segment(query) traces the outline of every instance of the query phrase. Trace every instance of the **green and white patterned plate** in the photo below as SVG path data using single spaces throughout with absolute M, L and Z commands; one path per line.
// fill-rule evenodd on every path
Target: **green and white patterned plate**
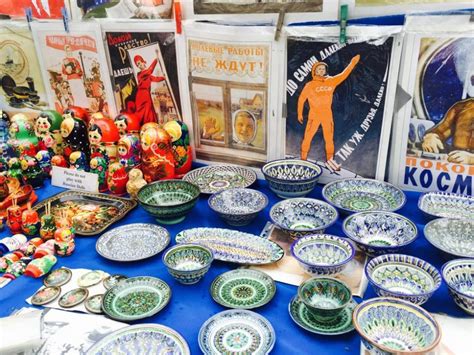
M 167 305 L 171 297 L 171 289 L 164 281 L 153 277 L 140 276 L 126 279 L 122 281 L 107 291 L 104 295 L 102 303 L 102 307 L 105 314 L 114 320 L 129 321 L 146 318 L 156 314 Z
M 213 165 L 195 169 L 187 173 L 183 178 L 183 180 L 199 186 L 201 193 L 210 194 L 233 188 L 244 188 L 250 186 L 256 181 L 257 175 L 253 170 L 246 168 L 237 166 L 225 165 Z
M 210 289 L 211 294 L 214 300 L 225 307 L 244 309 L 253 309 L 267 304 L 273 297 L 276 291 L 276 287 L 272 278 L 265 273 L 260 271 L 247 269 L 237 269 L 219 275 L 213 282 Z
M 357 303 L 353 298 L 351 301 L 338 317 L 328 322 L 321 322 L 316 320 L 311 314 L 304 303 L 300 300 L 298 296 L 294 296 L 289 305 L 289 312 L 291 317 L 295 323 L 304 329 L 315 334 L 328 335 L 338 335 L 347 333 L 353 331 L 354 327 L 352 321 L 352 314 L 354 309 L 357 305 Z

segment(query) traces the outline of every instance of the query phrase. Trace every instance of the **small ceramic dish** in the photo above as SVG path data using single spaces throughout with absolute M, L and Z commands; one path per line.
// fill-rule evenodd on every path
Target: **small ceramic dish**
M 429 222 L 424 229 L 425 238 L 435 247 L 445 253 L 448 257 L 469 258 L 474 258 L 474 220 L 463 220 L 448 218 L 440 218 Z
M 305 305 L 315 319 L 322 322 L 330 321 L 336 318 L 344 309 L 348 305 L 352 298 L 351 292 L 348 286 L 342 282 L 333 278 L 322 277 L 320 278 L 312 278 L 305 281 L 298 287 L 298 297 Z
M 278 196 L 282 198 L 287 198 L 304 197 L 314 189 L 320 176 L 323 173 L 321 167 L 315 164 L 305 160 L 295 159 L 282 159 L 269 162 L 262 167 L 262 172 L 272 191 Z
M 44 285 L 47 286 L 61 286 L 69 282 L 72 276 L 72 274 L 71 270 L 67 268 L 61 267 L 50 272 L 43 280 Z
M 312 234 L 322 233 L 337 221 L 338 217 L 338 213 L 336 209 L 327 203 L 319 200 L 308 198 L 295 198 L 281 201 L 274 205 L 270 211 L 270 217 L 273 223 L 285 232 L 289 233 L 292 238 L 299 238 L 305 235 Z
M 256 190 L 245 188 L 237 188 L 233 189 L 225 190 L 211 196 L 208 201 L 209 207 L 214 211 L 227 223 L 234 226 L 243 226 L 249 224 L 257 217 L 258 213 L 264 209 L 268 204 L 268 199 L 266 195 Z
M 418 203 L 418 208 L 429 218 L 435 218 L 442 217 L 458 219 L 474 220 L 474 197 L 449 193 L 439 192 L 430 192 L 420 196 Z
M 85 308 L 90 312 L 96 314 L 101 314 L 103 313 L 101 305 L 102 304 L 103 294 L 97 294 L 89 297 L 84 303 Z
M 163 224 L 175 224 L 184 220 L 186 216 L 192 209 L 196 203 L 200 194 L 200 190 L 198 186 L 186 181 L 180 180 L 163 180 L 151 183 L 144 186 L 138 191 L 137 196 L 139 204 L 159 222 Z
M 103 271 L 97 270 L 92 270 L 94 271 L 90 271 L 83 274 L 77 279 L 77 283 L 79 287 L 84 288 L 90 287 L 95 285 L 101 282 L 106 275 Z
M 363 302 L 356 307 L 353 313 L 353 322 L 356 330 L 362 338 L 362 342 L 366 348 L 378 354 L 427 354 L 439 344 L 441 337 L 441 332 L 440 327 L 436 320 L 426 311 L 421 307 L 406 301 L 394 298 L 386 297 L 374 298 Z
M 163 262 L 167 268 L 171 276 L 181 283 L 189 285 L 199 282 L 209 269 L 214 258 L 211 250 L 205 246 L 194 244 L 180 244 L 168 249 L 163 256 Z
M 398 298 L 420 305 L 426 302 L 441 285 L 441 275 L 435 267 L 428 263 L 415 257 L 399 254 L 389 254 L 379 256 L 368 262 L 365 268 L 366 275 L 377 295 Z
M 450 294 L 457 305 L 467 313 L 474 316 L 474 259 L 456 259 L 447 263 L 442 266 L 442 276 L 448 287 Z
M 322 191 L 322 195 L 326 201 L 337 208 L 344 213 L 349 213 L 367 211 L 387 211 L 392 212 L 401 208 L 406 203 L 406 197 L 402 190 L 386 182 L 371 179 L 357 178 L 350 178 L 333 181 L 325 185 Z
M 309 235 L 301 238 L 292 243 L 291 248 L 291 252 L 300 265 L 307 273 L 315 276 L 320 275 L 333 275 L 341 272 L 345 267 L 353 258 L 355 254 L 355 248 L 352 243 L 344 238 L 326 234 L 320 234 L 318 235 Z
M 53 301 L 58 298 L 61 293 L 61 288 L 57 286 L 49 286 L 39 289 L 31 298 L 31 304 L 36 305 L 44 305 L 49 303 Z
M 88 296 L 89 292 L 87 289 L 83 288 L 78 288 L 71 290 L 63 295 L 61 297 L 58 301 L 58 305 L 61 307 L 66 308 L 71 308 L 78 305 L 83 302 L 85 301 Z
M 350 239 L 356 243 L 358 247 L 370 256 L 374 256 L 398 252 L 416 239 L 418 233 L 416 225 L 407 218 L 395 213 L 379 211 L 369 211 L 356 213 L 346 218 L 343 223 L 343 231 Z
M 123 280 L 127 279 L 128 277 L 124 275 L 116 274 L 115 275 L 111 275 L 107 277 L 103 280 L 103 285 L 105 288 L 107 290 L 113 287 Z

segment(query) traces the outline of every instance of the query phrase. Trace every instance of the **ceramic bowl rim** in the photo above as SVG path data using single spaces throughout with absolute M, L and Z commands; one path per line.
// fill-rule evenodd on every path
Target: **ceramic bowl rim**
M 445 274 L 449 271 L 448 269 L 451 265 L 452 264 L 458 263 L 462 265 L 464 265 L 471 264 L 473 269 L 474 269 L 474 259 L 470 258 L 459 258 L 446 262 L 441 268 L 441 272 L 442 278 L 445 282 L 449 289 L 456 293 L 461 295 L 464 297 L 474 300 L 474 296 L 470 295 L 467 294 L 458 290 L 452 286 L 450 282 L 446 279 Z
M 296 240 L 291 244 L 290 249 L 291 253 L 296 260 L 301 263 L 308 266 L 313 267 L 333 268 L 344 265 L 350 262 L 354 258 L 355 254 L 355 248 L 351 241 L 345 238 L 329 234 L 310 234 L 312 235 L 307 235 L 300 238 Z M 329 265 L 325 264 L 320 264 L 310 263 L 302 259 L 295 252 L 295 248 L 298 243 L 303 242 L 307 239 L 310 239 L 315 237 L 324 241 L 326 236 L 329 236 L 336 239 L 341 245 L 340 241 L 347 243 L 351 250 L 349 256 L 341 262 L 334 264 Z
M 208 200 L 208 205 L 210 209 L 217 213 L 221 215 L 245 216 L 250 215 L 261 212 L 263 210 L 268 206 L 269 201 L 267 196 L 262 192 L 255 189 L 247 188 L 230 188 L 232 189 L 223 190 L 215 193 L 210 196 Z M 217 198 L 222 194 L 226 192 L 233 192 L 238 190 L 243 190 L 252 192 L 257 194 L 264 198 L 263 204 L 256 210 L 249 212 L 242 213 L 232 212 L 225 212 L 218 209 L 211 204 L 212 201 Z
M 416 296 L 429 296 L 438 290 L 441 285 L 442 281 L 442 277 L 440 272 L 431 264 L 422 259 L 410 255 L 402 254 L 385 254 L 373 258 L 367 262 L 364 268 L 364 272 L 369 282 L 379 288 L 391 294 L 403 297 Z M 433 272 L 429 273 L 425 270 L 414 264 L 406 261 L 400 262 L 399 263 L 411 266 L 416 269 L 425 271 L 432 278 L 433 282 L 433 288 L 428 291 L 419 293 L 402 293 L 394 291 L 382 286 L 372 278 L 372 271 L 368 268 L 373 264 L 375 260 L 382 259 L 388 256 L 395 256 L 408 258 L 412 258 L 412 261 L 418 263 L 419 261 L 423 262 L 433 269 Z M 393 264 L 393 261 L 388 261 L 388 260 L 384 262 L 384 265 L 388 265 Z M 439 279 L 437 283 L 435 278 L 437 275 Z
M 318 200 L 313 198 L 301 197 L 297 197 L 295 198 L 285 199 L 278 202 L 273 205 L 269 212 L 269 215 L 272 222 L 280 228 L 287 231 L 296 232 L 307 232 L 309 233 L 327 229 L 338 221 L 339 215 L 338 210 L 328 203 L 324 201 Z M 303 200 L 317 204 L 321 206 L 326 206 L 335 213 L 334 217 L 327 223 L 323 225 L 316 228 L 306 229 L 308 228 L 289 228 L 284 226 L 275 220 L 272 213 L 278 207 L 287 203 L 289 203 L 296 200 Z
M 296 296 L 300 298 L 300 300 L 304 303 L 306 307 L 310 308 L 314 308 L 320 310 L 336 311 L 337 310 L 344 309 L 351 301 L 353 296 L 351 290 L 347 284 L 333 277 L 320 276 L 322 277 L 312 277 L 302 282 L 298 287 Z M 305 298 L 302 294 L 303 289 L 305 285 L 316 280 L 326 280 L 330 282 L 339 284 L 343 286 L 349 293 L 349 297 L 347 301 L 343 304 L 337 307 L 328 309 L 329 308 L 320 308 L 313 305 L 309 304 Z
M 198 272 L 210 267 L 214 259 L 214 254 L 211 249 L 203 245 L 198 244 L 194 243 L 185 243 L 181 244 L 177 244 L 170 248 L 169 248 L 163 253 L 162 260 L 164 264 L 168 269 L 182 273 L 193 273 Z M 208 262 L 203 266 L 196 269 L 188 270 L 180 270 L 171 265 L 167 260 L 167 257 L 173 252 L 179 249 L 190 249 L 188 248 L 199 249 L 208 253 L 210 257 Z
M 141 205 L 153 208 L 170 208 L 175 207 L 194 202 L 199 198 L 200 194 L 200 188 L 196 185 L 190 182 L 184 180 L 176 179 L 170 179 L 166 180 L 159 180 L 148 184 L 141 187 L 136 196 L 138 201 Z M 170 182 L 175 184 L 177 183 L 191 186 L 197 189 L 198 192 L 190 200 L 170 205 L 162 206 L 154 204 L 150 204 L 144 201 L 140 197 L 140 193 L 146 189 L 151 187 L 155 185 L 161 185 Z
M 401 193 L 402 199 L 399 205 L 386 211 L 387 212 L 394 212 L 399 210 L 406 204 L 407 200 L 405 193 L 399 188 L 392 184 L 388 182 L 375 179 L 363 178 L 346 178 L 332 181 L 325 185 L 322 189 L 322 196 L 325 200 L 327 202 L 337 208 L 349 213 L 364 212 L 370 212 L 368 211 L 358 211 L 346 208 L 336 204 L 331 201 L 327 196 L 327 191 L 331 186 L 341 182 L 352 181 L 356 180 L 359 181 L 367 181 L 374 182 L 378 183 L 382 185 L 388 186 Z
M 260 169 L 266 180 L 271 180 L 279 182 L 284 182 L 289 183 L 294 182 L 299 184 L 308 182 L 315 181 L 321 176 L 323 171 L 321 167 L 316 163 L 311 162 L 311 161 L 294 158 L 287 159 L 277 159 L 269 161 Z M 290 162 L 298 163 L 299 162 L 303 162 L 308 164 L 310 168 L 317 171 L 317 175 L 315 177 L 303 179 L 293 180 L 295 179 L 283 179 L 270 176 L 266 171 L 270 165 L 274 164 L 279 163 L 278 165 L 286 165 Z
M 350 239 L 356 243 L 364 246 L 370 248 L 378 249 L 391 250 L 406 246 L 410 244 L 415 241 L 418 236 L 418 229 L 415 223 L 408 218 L 400 214 L 394 212 L 382 211 L 363 211 L 352 214 L 345 218 L 342 224 L 342 228 L 345 235 Z M 403 243 L 391 246 L 385 246 L 368 244 L 359 239 L 356 239 L 355 235 L 347 229 L 348 224 L 354 220 L 357 217 L 372 214 L 384 214 L 389 215 L 398 219 L 406 221 L 414 230 L 413 236 L 407 241 Z
M 440 325 L 432 315 L 422 307 L 401 299 L 392 297 L 375 297 L 362 302 L 356 306 L 352 314 L 352 319 L 354 327 L 358 334 L 368 342 L 377 348 L 390 353 L 405 354 L 407 355 L 416 353 L 417 354 L 423 354 L 428 352 L 435 348 L 440 343 L 442 332 Z M 431 322 L 436 333 L 435 338 L 431 344 L 425 348 L 405 351 L 406 350 L 396 350 L 377 343 L 367 336 L 362 330 L 358 321 L 358 315 L 362 309 L 372 304 L 385 302 L 401 304 L 412 310 L 415 310 L 422 314 Z
M 470 224 L 474 226 L 474 221 L 466 219 L 461 219 L 442 217 L 444 218 L 438 218 L 434 219 L 426 224 L 423 231 L 426 240 L 433 246 L 439 250 L 446 253 L 454 256 L 458 258 L 474 258 L 474 253 L 471 255 L 461 254 L 445 248 L 441 245 L 439 243 L 435 242 L 430 233 L 427 233 L 429 227 L 438 223 L 441 223 L 445 221 L 449 221 L 457 223 L 466 223 Z
M 438 196 L 459 198 L 469 200 L 473 199 L 473 198 L 466 195 L 437 191 L 432 191 L 421 194 L 418 200 L 417 206 L 419 210 L 420 210 L 424 213 L 431 218 L 439 218 L 444 217 L 438 214 L 433 214 L 424 209 L 423 204 L 424 200 L 428 198 L 426 197 L 430 195 Z M 464 218 L 460 218 L 458 219 L 465 220 Z

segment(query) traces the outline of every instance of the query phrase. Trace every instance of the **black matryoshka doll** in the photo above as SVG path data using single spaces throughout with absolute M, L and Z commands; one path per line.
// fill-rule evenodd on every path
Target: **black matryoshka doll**
M 77 108 L 69 108 L 64 111 L 63 120 L 61 124 L 61 136 L 63 137 L 65 144 L 64 155 L 69 156 L 72 152 L 77 151 L 82 151 L 89 158 L 90 151 L 88 135 L 87 124 L 77 113 Z

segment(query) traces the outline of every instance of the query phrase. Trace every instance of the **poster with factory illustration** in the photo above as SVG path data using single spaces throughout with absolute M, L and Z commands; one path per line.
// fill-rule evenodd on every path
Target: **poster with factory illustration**
M 116 104 L 118 111 L 134 113 L 141 119 L 142 124 L 149 122 L 157 122 L 161 124 L 174 120 L 181 120 L 181 111 L 177 65 L 177 56 L 175 42 L 175 33 L 172 25 L 162 25 L 163 30 L 149 31 L 139 24 L 126 24 L 130 31 L 123 32 L 123 24 L 107 24 L 103 26 L 108 55 L 109 65 Z
M 413 97 L 398 113 L 396 117 L 398 124 L 394 126 L 393 139 L 397 141 L 392 156 L 393 165 L 390 174 L 391 181 L 405 189 L 424 191 L 440 191 L 460 194 L 473 195 L 474 157 L 474 64 L 472 60 L 474 49 L 474 27 L 468 32 L 451 36 L 444 34 L 439 36 L 428 34 L 409 34 L 404 52 L 403 66 L 407 66 L 401 76 L 401 87 Z
M 371 34 L 369 26 L 365 33 L 349 28 L 352 33 L 345 44 L 340 44 L 337 38 L 326 35 L 311 36 L 310 33 L 318 33 L 316 29 L 311 29 L 305 34 L 304 30 L 290 32 L 287 41 L 287 64 L 286 103 L 287 108 L 286 129 L 286 156 L 300 157 L 305 160 L 316 161 L 323 169 L 322 183 L 342 178 L 359 176 L 369 178 L 383 179 L 385 169 L 394 93 L 396 82 L 399 54 L 395 53 L 398 43 L 398 37 L 381 33 L 376 30 Z
M 0 84 L 0 108 L 8 113 L 35 111 L 46 109 L 48 105 L 46 95 L 31 33 L 28 28 L 27 24 L 14 21 L 3 21 L 0 25 L 0 71 L 1 75 Z
M 87 109 L 89 113 L 102 112 L 107 115 L 115 115 L 115 108 L 101 36 L 100 25 L 93 23 L 71 23 L 69 33 L 65 32 L 63 23 L 45 23 L 33 22 L 32 28 L 42 73 L 49 99 L 50 106 L 60 112 L 69 106 L 77 106 Z

